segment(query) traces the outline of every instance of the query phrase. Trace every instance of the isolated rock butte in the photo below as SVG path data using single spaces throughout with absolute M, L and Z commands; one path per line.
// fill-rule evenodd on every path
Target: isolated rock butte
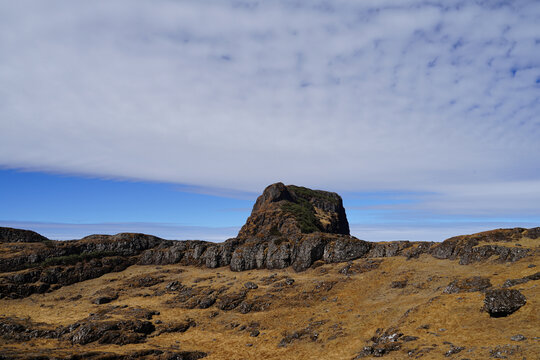
M 286 186 L 280 182 L 268 186 L 256 201 L 251 214 L 238 234 L 238 239 L 254 238 L 266 238 L 280 236 L 291 237 L 316 232 L 349 235 L 349 226 L 341 197 L 337 193 L 310 189 L 293 185 Z

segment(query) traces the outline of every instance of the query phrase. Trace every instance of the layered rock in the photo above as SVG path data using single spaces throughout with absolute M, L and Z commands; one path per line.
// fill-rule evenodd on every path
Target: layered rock
M 525 248 L 492 244 L 493 243 L 504 243 L 517 242 L 523 238 L 535 239 L 540 237 L 540 228 L 533 228 L 529 229 L 519 228 L 511 229 L 500 229 L 477 233 L 470 235 L 464 235 L 453 237 L 433 246 L 429 251 L 432 256 L 441 259 L 459 259 L 460 264 L 465 265 L 486 260 L 493 256 L 497 256 L 497 261 L 502 262 L 514 262 L 525 257 L 529 254 L 530 250 Z
M 35 293 L 42 293 L 58 289 L 63 286 L 98 277 L 108 273 L 121 271 L 139 261 L 139 256 L 143 251 L 160 246 L 170 246 L 174 242 L 161 239 L 150 235 L 131 233 L 122 233 L 113 236 L 107 235 L 91 235 L 80 240 L 68 241 L 53 241 L 49 240 L 38 243 L 31 243 L 21 244 L 16 241 L 21 236 L 9 237 L 3 245 L 13 252 L 5 254 L 0 259 L 0 272 L 8 273 L 0 276 L 0 297 L 17 298 L 25 297 Z M 9 234 L 19 234 L 23 233 L 10 231 Z

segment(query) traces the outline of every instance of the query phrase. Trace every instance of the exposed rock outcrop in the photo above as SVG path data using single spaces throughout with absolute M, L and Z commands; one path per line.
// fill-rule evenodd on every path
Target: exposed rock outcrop
M 61 326 L 54 329 L 47 328 L 44 324 L 36 324 L 27 319 L 16 319 L 3 316 L 0 320 L 0 336 L 4 339 L 22 341 L 26 341 L 36 338 L 65 339 L 70 341 L 74 344 L 78 344 L 83 345 L 94 342 L 98 342 L 101 344 L 112 344 L 121 345 L 144 342 L 146 340 L 146 336 L 155 331 L 155 327 L 151 322 L 143 320 L 119 320 L 95 321 L 91 319 L 87 319 L 67 326 Z
M 257 200 L 249 217 L 237 236 L 222 243 L 216 243 L 192 240 L 188 241 L 165 240 L 154 236 L 134 233 L 122 233 L 115 235 L 91 235 L 80 240 L 66 241 L 53 241 L 31 231 L 0 227 L 0 241 L 3 251 L 0 262 L 0 297 L 19 298 L 55 290 L 63 286 L 101 276 L 109 272 L 121 271 L 134 264 L 149 265 L 176 264 L 202 266 L 213 268 L 228 266 L 235 272 L 253 269 L 282 269 L 290 266 L 296 271 L 303 271 L 317 264 L 345 262 L 361 258 L 374 258 L 404 256 L 408 259 L 418 258 L 421 254 L 429 254 L 438 259 L 459 260 L 460 264 L 465 265 L 490 259 L 500 262 L 515 262 L 539 250 L 515 245 L 522 239 L 536 239 L 540 237 L 540 228 L 525 229 L 521 228 L 494 230 L 471 235 L 457 236 L 439 243 L 429 242 L 396 241 L 375 243 L 361 240 L 349 235 L 349 226 L 340 196 L 336 193 L 277 183 L 267 187 Z M 451 292 L 469 291 L 468 284 L 455 284 L 450 285 Z M 536 279 L 528 278 L 508 280 L 506 287 Z M 200 301 L 203 306 L 214 299 Z M 485 290 L 487 284 L 481 284 L 480 289 Z
M 13 249 L 13 254 L 7 254 L 0 258 L 0 272 L 16 271 L 29 268 L 44 266 L 73 264 L 80 261 L 109 256 L 134 256 L 139 255 L 142 251 L 159 246 L 170 246 L 175 242 L 166 240 L 150 235 L 135 233 L 121 233 L 114 235 L 91 235 L 79 240 L 65 241 L 58 241 L 48 240 L 40 243 L 24 244 L 4 244 Z
M 68 241 L 48 241 L 37 244 L 17 244 L 13 255 L 7 254 L 0 259 L 0 271 L 8 274 L 0 276 L 0 297 L 17 298 L 25 297 L 35 293 L 42 293 L 57 289 L 63 286 L 98 277 L 108 273 L 121 271 L 134 264 L 138 261 L 138 257 L 143 251 L 156 246 L 166 246 L 174 243 L 150 235 L 127 233 L 112 235 L 91 235 L 80 240 Z
M 102 344 L 109 344 L 122 345 L 142 342 L 146 339 L 146 335 L 150 334 L 155 330 L 155 326 L 150 321 L 132 320 L 125 320 L 121 321 L 105 321 L 97 322 L 91 321 L 73 324 L 68 328 L 73 329 L 66 337 L 74 344 L 79 344 L 84 345 L 96 341 Z
M 513 262 L 525 257 L 529 254 L 529 249 L 490 244 L 496 242 L 516 242 L 525 237 L 533 239 L 540 237 L 540 228 L 532 228 L 530 229 L 518 228 L 512 229 L 500 229 L 483 232 L 471 235 L 465 235 L 453 237 L 431 247 L 430 252 L 432 256 L 441 259 L 459 259 L 460 264 L 464 265 L 484 261 L 493 256 L 498 256 L 497 260 L 501 262 Z
M 57 266 L 41 267 L 36 269 L 28 270 L 7 275 L 0 277 L 0 298 L 21 298 L 29 296 L 35 293 L 43 293 L 58 289 L 64 286 L 95 278 L 111 272 L 116 272 L 121 271 L 134 264 L 135 260 L 129 257 L 118 257 L 106 257 L 99 259 L 94 259 L 87 261 L 81 261 L 69 266 Z
M 250 216 L 238 234 L 238 238 L 283 236 L 288 237 L 315 232 L 320 232 L 349 235 L 349 227 L 341 197 L 336 193 L 310 189 L 292 185 L 286 186 L 281 183 L 269 185 L 257 200 Z
M 512 279 L 506 280 L 502 286 L 504 288 L 515 286 L 515 285 L 527 283 L 527 282 L 532 281 L 540 280 L 540 272 L 536 272 L 538 273 L 533 274 L 517 279 Z
M 359 359 L 369 357 L 369 358 L 376 357 L 381 357 L 391 352 L 399 350 L 404 342 L 416 341 L 418 337 L 408 336 L 403 336 L 403 334 L 398 328 L 390 328 L 388 329 L 377 329 L 375 335 L 370 339 L 370 343 L 362 349 L 354 359 Z

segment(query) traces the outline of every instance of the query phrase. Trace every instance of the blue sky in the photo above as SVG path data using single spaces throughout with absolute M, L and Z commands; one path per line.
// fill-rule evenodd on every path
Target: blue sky
M 91 232 L 144 231 L 171 238 L 195 237 L 216 240 L 234 235 L 245 219 L 257 194 L 267 185 L 276 181 L 335 191 L 343 196 L 354 234 L 367 240 L 402 239 L 440 240 L 449 235 L 503 227 L 540 225 L 540 31 L 540 3 L 536 1 L 424 1 L 420 0 L 310 1 L 234 1 L 127 0 L 84 2 L 24 0 L 0 3 L 0 140 L 1 224 L 35 228 L 54 238 L 78 237 Z
M 170 239 L 203 239 L 213 241 L 221 241 L 234 236 L 250 214 L 252 205 L 259 194 L 223 189 L 195 187 L 176 184 L 141 181 L 131 181 L 2 169 L 0 173 L 0 202 L 6 206 L 0 207 L 0 226 L 7 226 L 31 229 L 54 239 L 73 239 L 95 233 L 142 232 Z M 416 207 L 433 194 L 394 192 L 347 192 L 342 194 L 353 234 L 361 238 L 372 240 L 418 239 L 438 241 L 461 232 L 465 233 L 503 226 L 534 226 L 535 219 L 522 214 L 512 218 L 507 217 L 499 218 L 476 216 L 472 218 L 454 214 L 439 214 Z

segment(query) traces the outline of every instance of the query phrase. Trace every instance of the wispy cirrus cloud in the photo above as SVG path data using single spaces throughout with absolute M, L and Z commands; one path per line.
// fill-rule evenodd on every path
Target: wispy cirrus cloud
M 221 188 L 257 192 L 270 182 L 281 181 L 340 191 L 417 191 L 438 194 L 417 205 L 440 212 L 490 213 L 516 212 L 539 216 L 540 154 L 540 66 L 539 3 L 534 1 L 490 2 L 361 1 L 354 2 L 156 1 L 75 2 L 62 0 L 44 2 L 30 0 L 0 3 L 0 165 L 6 167 L 183 183 L 207 188 Z

